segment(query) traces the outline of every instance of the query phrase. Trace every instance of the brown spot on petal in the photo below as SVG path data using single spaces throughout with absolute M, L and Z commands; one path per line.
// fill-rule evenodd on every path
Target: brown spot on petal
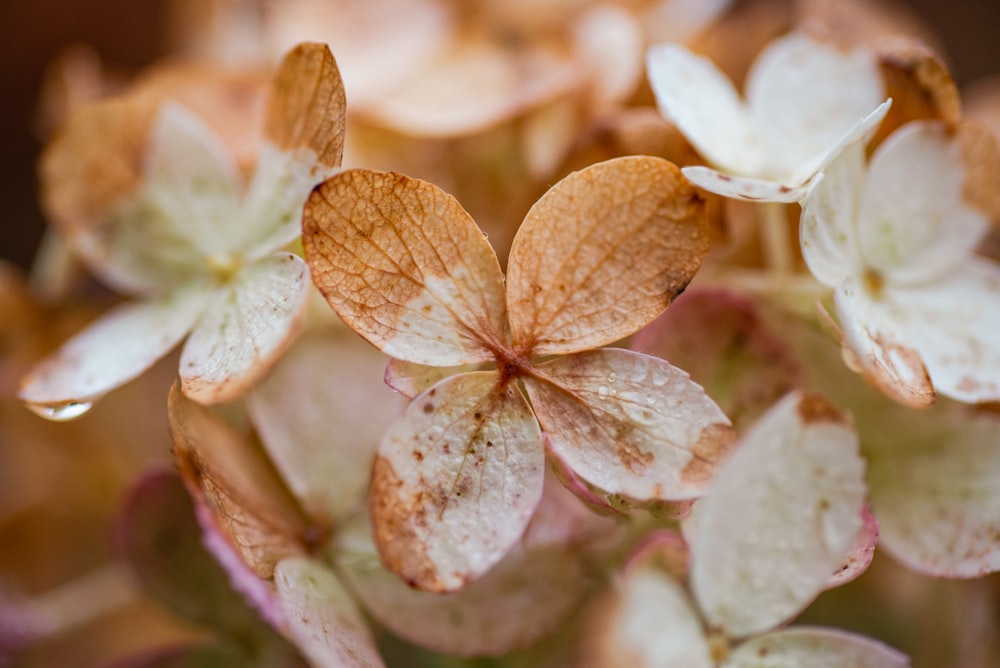
M 807 426 L 815 423 L 826 422 L 838 424 L 847 424 L 846 415 L 819 394 L 809 393 L 802 397 L 798 405 L 798 412 L 802 420 Z
M 400 576 L 412 587 L 433 591 L 443 590 L 444 586 L 434 565 L 429 558 L 423 540 L 419 534 L 418 527 L 426 523 L 429 501 L 423 491 L 410 495 L 406 491 L 402 480 L 385 457 L 377 457 L 374 465 L 370 501 L 376 546 L 385 565 Z
M 714 476 L 720 464 L 735 444 L 735 433 L 732 427 L 726 424 L 717 423 L 707 426 L 701 433 L 698 441 L 692 450 L 692 457 L 680 474 L 681 480 L 690 485 L 706 485 Z

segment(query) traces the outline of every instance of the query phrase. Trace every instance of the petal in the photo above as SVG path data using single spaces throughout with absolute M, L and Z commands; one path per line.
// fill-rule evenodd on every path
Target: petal
M 790 180 L 788 184 L 757 178 L 729 175 L 707 167 L 691 166 L 682 168 L 683 175 L 695 185 L 710 192 L 730 198 L 754 202 L 772 202 L 791 203 L 798 202 L 804 198 L 807 191 L 802 183 L 795 183 Z
M 22 382 L 19 397 L 48 414 L 68 404 L 89 404 L 144 372 L 168 352 L 183 338 L 206 307 L 207 297 L 202 289 L 194 288 L 180 291 L 156 300 L 119 305 L 65 343 L 58 351 L 35 367 Z
M 812 668 L 908 668 L 910 664 L 908 658 L 890 647 L 874 640 L 857 635 L 828 629 L 803 627 L 798 627 L 768 634 L 743 644 L 732 653 L 721 668 L 797 668 L 805 666 Z
M 537 505 L 543 489 L 544 459 L 538 424 L 513 381 L 502 383 L 495 372 L 464 373 L 447 379 L 416 398 L 384 436 L 374 468 L 370 497 L 376 542 L 385 564 L 415 588 L 438 592 L 456 591 L 484 574 L 506 554 L 522 534 Z
M 845 416 L 819 396 L 791 394 L 771 410 L 751 429 L 720 472 L 708 494 L 696 504 L 687 537 L 691 548 L 691 583 L 693 594 L 710 626 L 721 628 L 729 637 L 744 637 L 775 627 L 795 615 L 819 594 L 846 556 L 862 526 L 861 515 L 865 494 L 864 465 L 858 451 L 858 437 Z
M 709 232 L 703 202 L 671 162 L 649 156 L 611 159 L 570 175 L 548 191 L 530 210 L 514 240 L 508 265 L 507 303 L 514 348 L 524 354 L 557 354 L 578 351 L 610 343 L 632 333 L 657 316 L 695 275 L 709 247 Z
M 529 548 L 518 545 L 486 575 L 457 592 L 443 595 L 413 590 L 381 564 L 371 538 L 367 518 L 360 518 L 339 532 L 335 549 L 336 563 L 352 589 L 374 617 L 400 637 L 421 647 L 456 656 L 493 656 L 527 647 L 553 632 L 572 613 L 587 589 L 587 576 L 584 571 L 582 550 L 570 543 L 540 545 Z
M 869 265 L 884 275 L 886 281 L 893 285 L 921 283 L 933 280 L 962 265 L 988 229 L 988 220 L 964 201 L 968 173 L 958 143 L 953 141 L 942 123 L 911 123 L 896 132 L 880 146 L 870 162 L 868 179 L 858 215 L 857 234 L 862 254 Z
M 381 382 L 380 373 L 385 364 L 385 357 L 347 329 L 342 328 L 309 332 L 295 343 L 262 383 L 248 395 L 248 408 L 258 435 L 282 477 L 311 518 L 334 521 L 363 505 L 379 440 L 388 426 L 403 411 L 404 401 Z
M 837 288 L 834 296 L 845 344 L 865 377 L 881 391 L 900 403 L 915 408 L 925 408 L 935 401 L 935 392 L 922 357 L 911 337 L 902 328 L 899 312 L 887 299 L 874 299 L 856 277 L 848 276 Z
M 844 560 L 827 583 L 826 588 L 831 589 L 847 583 L 857 578 L 867 570 L 873 561 L 876 546 L 879 540 L 880 534 L 879 522 L 866 504 L 862 511 L 862 526 L 855 539 L 854 545 L 849 552 Z
M 822 173 L 809 190 L 804 202 L 800 222 L 800 240 L 803 257 L 809 269 L 817 280 L 830 287 L 835 287 L 845 276 L 860 274 L 863 270 L 863 263 L 858 246 L 856 223 L 866 174 L 863 144 L 855 142 L 845 147 L 843 151 Z
M 912 37 L 897 36 L 880 45 L 877 56 L 882 74 L 885 81 L 887 96 L 893 100 L 893 106 L 874 143 L 879 144 L 889 134 L 906 123 L 917 120 L 941 120 L 954 127 L 961 121 L 963 103 L 956 85 L 941 58 L 923 42 Z
M 735 293 L 720 289 L 693 288 L 689 290 L 656 320 L 633 337 L 630 347 L 634 350 L 659 357 L 684 370 L 716 401 L 738 430 L 748 425 L 789 392 L 804 383 L 804 369 L 786 339 L 764 323 L 756 305 L 748 299 Z
M 951 277 L 936 284 L 911 290 L 886 290 L 886 300 L 896 305 L 901 331 L 919 353 L 936 391 L 963 402 L 975 403 L 1000 401 L 1000 272 L 1000 265 L 991 261 L 969 256 L 961 270 Z
M 471 364 L 448 367 L 427 366 L 403 361 L 393 358 L 386 363 L 383 379 L 385 384 L 408 399 L 412 399 L 442 380 L 460 373 L 481 370 L 482 364 Z
M 699 619 L 682 588 L 670 577 L 646 566 L 633 571 L 593 605 L 582 635 L 583 643 L 580 653 L 582 668 L 618 668 L 624 666 L 636 668 L 711 668 L 715 665 Z
M 227 402 L 239 397 L 263 377 L 290 344 L 305 313 L 309 286 L 309 269 L 300 258 L 289 253 L 279 253 L 242 268 L 234 277 L 231 283 L 216 290 L 205 313 L 192 332 L 182 352 L 180 371 L 184 393 L 200 403 L 211 404 Z
M 550 448 L 578 475 L 603 490 L 639 500 L 679 500 L 697 497 L 704 491 L 734 439 L 727 417 L 685 373 L 660 359 L 625 350 L 610 348 L 564 357 L 537 367 L 538 377 L 524 378 L 538 420 L 551 440 Z
M 264 456 L 222 419 L 207 408 L 188 400 L 176 382 L 169 395 L 168 414 L 177 464 L 193 496 L 204 500 L 212 510 L 220 528 L 245 561 L 260 578 L 270 579 L 276 564 L 283 558 L 304 553 L 308 523 Z
M 265 142 L 261 148 L 255 173 L 243 202 L 241 219 L 245 222 L 238 230 L 232 230 L 232 249 L 247 249 L 250 259 L 256 259 L 280 248 L 298 237 L 301 232 L 301 210 L 312 188 L 340 168 L 343 153 L 346 102 L 343 83 L 335 59 L 325 44 L 301 43 L 285 56 L 276 75 L 265 118 Z
M 384 666 L 372 636 L 351 597 L 338 580 L 333 570 L 309 558 L 299 557 L 285 559 L 278 564 L 274 572 L 277 597 L 285 617 L 286 633 L 308 659 L 315 665 L 333 668 L 364 668 Z
M 838 45 L 819 41 L 802 32 L 796 32 L 771 42 L 756 59 L 747 77 L 746 96 L 754 124 L 761 131 L 768 162 L 767 171 L 755 175 L 787 179 L 790 186 L 800 185 L 816 171 L 824 154 L 884 100 L 882 79 L 873 53 L 863 48 L 847 50 Z
M 431 184 L 397 174 L 355 169 L 335 176 L 314 191 L 305 208 L 303 223 L 305 252 L 317 286 L 345 322 L 386 354 L 406 361 L 437 366 L 449 366 L 494 359 L 493 347 L 504 337 L 503 279 L 495 253 L 459 202 Z
M 993 415 L 972 419 L 962 412 L 950 418 L 921 413 L 923 429 L 905 442 L 905 448 L 885 447 L 876 441 L 867 447 L 872 504 L 878 514 L 881 532 L 880 545 L 912 569 L 936 577 L 971 578 L 1000 570 L 1000 543 L 996 538 L 1000 531 L 1000 421 Z
M 676 45 L 667 44 L 650 48 L 647 57 L 648 76 L 662 115 L 675 124 L 707 161 L 729 174 L 761 175 L 768 158 L 765 147 L 747 107 L 732 84 L 710 61 Z

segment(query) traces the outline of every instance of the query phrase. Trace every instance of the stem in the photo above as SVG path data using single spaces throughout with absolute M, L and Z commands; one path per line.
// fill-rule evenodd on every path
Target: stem
M 770 269 L 779 274 L 789 274 L 793 273 L 795 266 L 785 209 L 786 204 L 775 202 L 768 202 L 759 204 L 758 213 L 759 226 L 766 264 Z

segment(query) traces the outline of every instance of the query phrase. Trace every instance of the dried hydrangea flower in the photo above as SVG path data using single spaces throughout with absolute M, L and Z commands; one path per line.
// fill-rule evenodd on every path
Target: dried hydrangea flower
M 701 188 L 729 197 L 757 201 L 796 202 L 803 198 L 810 180 L 839 152 L 842 146 L 873 131 L 888 110 L 888 103 L 879 104 L 883 97 L 882 79 L 873 55 L 865 49 L 847 49 L 815 39 L 805 33 L 793 33 L 773 42 L 759 55 L 747 77 L 745 102 L 727 78 L 709 61 L 677 45 L 662 45 L 650 49 L 647 63 L 650 81 L 662 114 L 678 127 L 712 167 L 684 167 L 684 175 Z
M 642 500 L 695 498 L 703 491 L 730 442 L 729 420 L 688 376 L 665 361 L 618 348 L 595 349 L 629 335 L 659 314 L 693 277 L 709 247 L 702 201 L 672 163 L 646 156 L 602 162 L 565 178 L 537 202 L 526 217 L 513 243 L 506 284 L 494 251 L 457 201 L 434 186 L 396 174 L 357 170 L 337 175 L 315 190 L 305 208 L 303 240 L 316 285 L 345 322 L 382 351 L 407 362 L 442 367 L 493 361 L 497 370 L 454 373 L 420 394 L 382 439 L 371 492 L 376 540 L 387 565 L 416 587 L 438 591 L 456 590 L 485 573 L 521 536 L 541 495 L 544 465 L 543 428 L 554 453 L 584 479 L 603 490 Z M 531 407 L 518 385 L 524 383 Z
M 996 161 L 979 161 L 995 151 L 986 136 L 967 125 L 952 133 L 943 123 L 919 122 L 902 127 L 881 145 L 866 166 L 861 143 L 850 144 L 826 170 L 804 203 L 800 234 L 804 258 L 816 279 L 834 289 L 835 305 L 849 362 L 886 393 L 908 406 L 923 407 L 933 403 L 936 391 L 966 403 L 1000 401 L 1000 308 L 1000 265 L 974 254 L 977 245 L 989 229 L 989 221 L 980 211 L 974 194 Z
M 748 433 L 720 472 L 707 496 L 699 500 L 685 531 L 690 550 L 690 597 L 673 578 L 649 566 L 632 567 L 608 599 L 595 606 L 581 659 L 588 668 L 619 666 L 621 657 L 630 657 L 629 666 L 665 668 L 747 668 L 759 666 L 860 666 L 866 668 L 901 668 L 908 665 L 906 658 L 884 645 L 856 635 L 820 628 L 776 629 L 798 613 L 828 585 L 864 531 L 864 465 L 858 450 L 858 437 L 846 416 L 817 395 L 791 394 L 775 406 Z
M 66 418 L 78 414 L 101 396 L 138 375 L 187 336 L 179 369 L 185 393 L 203 403 L 232 400 L 260 378 L 290 342 L 303 312 L 309 288 L 309 269 L 301 259 L 280 249 L 298 236 L 298 214 L 310 187 L 339 168 L 344 132 L 344 95 L 336 65 L 326 46 L 305 43 L 289 53 L 277 73 L 266 115 L 263 141 L 252 177 L 244 184 L 237 161 L 219 137 L 196 115 L 174 102 L 159 104 L 146 127 L 143 119 L 149 99 L 142 94 L 110 100 L 81 110 L 46 153 L 44 168 L 48 201 L 57 223 L 63 225 L 71 245 L 97 274 L 120 290 L 144 299 L 122 304 L 74 337 L 24 379 L 19 396 L 49 418 Z

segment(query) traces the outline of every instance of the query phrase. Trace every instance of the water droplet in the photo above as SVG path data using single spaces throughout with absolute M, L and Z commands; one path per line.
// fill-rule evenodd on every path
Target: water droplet
M 656 398 L 655 396 L 650 394 L 645 396 L 645 400 L 647 404 L 652 405 L 656 403 Z
M 598 389 L 599 396 L 603 397 L 607 397 L 609 393 L 608 387 L 604 385 L 600 385 Z
M 608 375 L 608 382 L 611 383 L 615 383 L 617 378 L 616 374 L 613 372 Z
M 72 420 L 81 417 L 91 409 L 93 404 L 91 402 L 79 401 L 69 401 L 51 404 L 29 403 L 26 404 L 28 408 L 38 415 L 49 420 L 62 422 Z

